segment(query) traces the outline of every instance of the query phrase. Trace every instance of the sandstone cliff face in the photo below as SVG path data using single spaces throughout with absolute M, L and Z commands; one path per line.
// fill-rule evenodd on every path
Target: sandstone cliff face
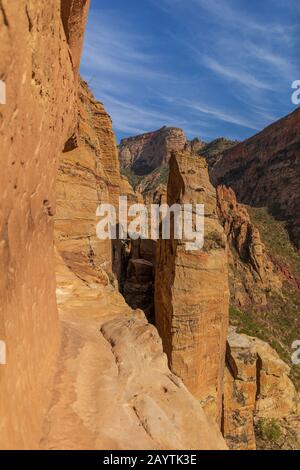
M 193 395 L 203 403 L 205 408 L 211 416 L 220 422 L 222 398 L 224 364 L 228 317 L 228 270 L 225 234 L 218 220 L 216 204 L 216 193 L 209 181 L 205 160 L 194 156 L 187 150 L 173 156 L 170 162 L 170 176 L 168 184 L 168 204 L 179 203 L 197 203 L 205 205 L 205 245 L 201 251 L 186 251 L 184 240 L 162 240 L 158 242 L 155 287 L 155 306 L 156 324 L 163 341 L 164 349 L 168 356 L 170 366 L 172 371 L 181 378 Z
M 49 1 L 41 0 L 12 2 L 4 0 L 0 2 L 0 79 L 6 82 L 7 103 L 0 106 L 0 136 L 3 159 L 0 180 L 1 203 L 0 216 L 0 254 L 2 271 L 0 285 L 0 339 L 5 341 L 7 346 L 7 366 L 1 366 L 0 374 L 1 414 L 0 438 L 1 448 L 22 448 L 35 447 L 40 429 L 43 409 L 46 403 L 48 382 L 58 346 L 59 329 L 55 295 L 55 286 L 53 244 L 53 217 L 55 209 L 55 194 L 54 185 L 57 167 L 57 157 L 73 132 L 75 121 L 76 78 L 74 74 L 73 57 L 69 47 L 63 26 L 59 0 Z M 88 2 L 85 7 L 77 11 L 77 22 L 83 25 Z M 81 37 L 73 43 L 74 47 L 81 50 Z M 67 21 L 73 21 L 70 15 Z
M 110 201 L 117 207 L 118 194 L 126 194 L 133 203 L 141 200 L 124 178 L 120 176 L 117 149 L 110 119 L 101 103 L 96 102 L 84 83 L 79 84 L 78 71 L 84 27 L 89 1 L 73 0 L 48 2 L 19 0 L 18 4 L 2 0 L 0 4 L 0 38 L 1 78 L 7 83 L 7 104 L 0 107 L 0 136 L 4 159 L 0 180 L 1 196 L 0 221 L 0 255 L 3 271 L 0 280 L 0 339 L 7 343 L 7 366 L 0 366 L 0 440 L 2 448 L 93 449 L 220 449 L 227 447 L 215 424 L 206 415 L 199 404 L 199 399 L 209 414 L 220 423 L 223 393 L 223 429 L 229 444 L 234 448 L 255 448 L 253 421 L 276 418 L 288 423 L 299 422 L 297 395 L 288 375 L 289 369 L 268 345 L 257 339 L 231 333 L 228 340 L 224 388 L 223 380 L 228 304 L 227 264 L 225 236 L 217 218 L 216 195 L 208 180 L 205 162 L 184 150 L 171 159 L 171 174 L 168 191 L 168 202 L 204 203 L 206 208 L 205 245 L 202 252 L 186 252 L 183 243 L 172 240 L 159 242 L 156 261 L 154 241 L 147 240 L 132 244 L 125 289 L 134 302 L 146 310 L 153 293 L 153 271 L 157 264 L 156 287 L 156 320 L 173 374 L 169 369 L 160 339 L 154 326 L 149 325 L 141 311 L 130 309 L 119 293 L 112 270 L 120 283 L 120 269 L 127 246 L 98 239 L 95 234 L 97 204 Z M 219 210 L 229 241 L 248 273 L 243 290 L 249 296 L 253 279 L 264 288 L 273 277 L 263 246 L 243 207 L 236 203 L 233 193 L 219 188 Z M 186 138 L 179 132 L 165 130 L 165 142 L 154 139 L 160 152 L 150 153 L 150 166 L 167 162 L 172 148 L 182 149 Z M 147 204 L 164 200 L 164 187 L 146 197 Z M 56 193 L 57 197 L 56 234 L 56 262 L 54 254 L 54 222 Z M 139 154 L 138 171 L 144 171 L 148 160 Z M 195 142 L 189 147 L 195 151 L 199 143 Z
M 237 335 L 234 330 L 231 330 L 228 339 L 226 358 L 226 365 L 224 381 L 223 413 L 222 432 L 230 448 L 238 450 L 256 450 L 256 442 L 254 428 L 254 418 L 257 390 L 257 354 L 252 345 L 250 339 L 245 335 Z
M 229 256 L 230 264 L 230 284 L 231 300 L 232 304 L 239 306 L 243 306 L 251 304 L 266 305 L 267 301 L 266 292 L 272 290 L 279 290 L 282 284 L 275 267 L 267 255 L 265 247 L 261 240 L 260 234 L 258 230 L 251 221 L 247 208 L 237 202 L 235 194 L 233 190 L 224 186 L 217 187 L 218 211 L 219 217 L 226 233 L 230 248 Z
M 204 145 L 198 152 L 201 156 L 205 157 L 208 165 L 209 171 L 211 171 L 215 164 L 222 158 L 226 151 L 230 149 L 239 143 L 238 141 L 234 141 L 227 139 L 223 137 L 220 137 Z
M 236 146 L 224 154 L 222 158 L 216 163 L 211 172 L 211 177 L 214 184 L 222 184 L 232 187 L 236 193 L 239 202 L 259 207 L 266 206 L 275 215 L 286 221 L 292 238 L 299 248 L 300 246 L 300 209 L 299 202 L 300 158 L 300 111 L 298 107 L 293 113 L 273 124 L 255 136 Z
M 75 147 L 62 153 L 57 183 L 58 207 L 56 219 L 57 273 L 57 296 L 63 334 L 53 387 L 50 393 L 57 398 L 51 402 L 45 419 L 41 443 L 42 449 L 141 449 L 226 448 L 220 433 L 182 384 L 169 370 L 156 329 L 149 325 L 142 312 L 131 310 L 120 295 L 110 272 L 114 268 L 127 302 L 134 308 L 141 306 L 146 310 L 145 300 L 151 301 L 153 277 L 153 259 L 155 248 L 150 240 L 126 242 L 97 239 L 95 214 L 98 203 L 111 202 L 117 207 L 116 197 L 119 193 L 128 196 L 129 203 L 139 202 L 139 195 L 134 192 L 126 180 L 120 176 L 118 158 L 111 122 L 102 105 L 96 102 L 84 84 L 82 83 L 79 98 L 79 137 Z M 128 272 L 123 285 L 121 275 L 124 269 Z M 191 412 L 195 417 L 195 426 L 190 426 Z M 60 426 L 65 421 L 67 426 Z
M 71 53 L 71 58 L 73 66 L 75 77 L 78 78 L 78 75 L 82 50 L 86 21 L 89 9 L 90 0 L 61 0 L 61 15 L 65 33 Z
M 266 343 L 258 339 L 242 334 L 238 334 L 231 328 L 228 338 L 224 392 L 223 434 L 230 448 L 247 450 L 256 449 L 256 440 L 254 424 L 258 425 L 262 420 L 275 419 L 283 428 L 289 424 L 296 429 L 299 437 L 300 426 L 299 409 L 299 398 L 296 390 L 289 376 L 290 368 L 281 360 L 276 352 Z
M 118 198 L 122 188 L 115 137 L 112 128 L 111 120 L 101 103 L 97 103 L 84 82 L 81 82 L 78 103 L 79 115 L 78 138 L 61 155 L 56 187 L 57 199 L 57 210 L 55 227 L 56 231 L 56 242 L 59 252 L 67 264 L 81 279 L 107 284 L 108 280 L 108 273 L 112 271 L 114 262 L 118 265 L 120 253 L 113 251 L 110 240 L 100 240 L 96 234 L 96 226 L 99 219 L 96 215 L 97 206 L 101 203 L 112 203 L 118 212 Z
M 181 150 L 183 149 L 186 143 L 186 138 L 184 133 L 181 129 L 164 127 L 160 129 L 160 130 L 125 139 L 120 142 L 119 149 L 119 156 L 121 167 L 124 168 L 130 167 L 136 175 L 143 175 L 149 173 L 161 165 L 169 162 L 172 151 Z
M 200 153 L 201 150 L 205 148 L 206 145 L 205 142 L 204 142 L 198 138 L 195 138 L 187 143 L 192 153 Z
M 218 212 L 228 238 L 229 246 L 229 271 L 231 300 L 230 319 L 232 325 L 237 326 L 239 330 L 252 336 L 258 336 L 266 341 L 274 347 L 282 359 L 291 366 L 291 377 L 297 387 L 299 387 L 299 368 L 291 363 L 291 345 L 293 338 L 297 338 L 299 327 L 299 299 L 298 276 L 300 265 L 299 253 L 290 241 L 283 222 L 275 220 L 268 212 L 267 208 L 255 208 L 237 203 L 234 191 L 230 188 L 218 187 Z
M 122 190 L 132 190 L 120 176 L 117 151 L 110 119 L 101 104 L 97 103 L 82 83 L 78 95 L 78 70 L 82 36 L 88 5 L 85 1 L 48 2 L 19 0 L 17 8 L 14 2 L 0 1 L 1 40 L 0 53 L 3 70 L 1 76 L 8 84 L 7 106 L 1 107 L 1 145 L 7 158 L 1 177 L 1 256 L 3 271 L 0 288 L 1 300 L 0 327 L 1 339 L 7 342 L 8 364 L 0 369 L 1 415 L 0 438 L 2 448 L 21 448 L 144 449 L 226 448 L 225 443 L 215 425 L 206 417 L 199 404 L 176 377 L 169 371 L 156 330 L 149 325 L 141 313 L 132 311 L 113 285 L 114 247 L 95 238 L 95 211 L 99 202 L 112 202 L 117 205 L 117 197 Z M 55 181 L 57 173 L 56 262 L 54 254 Z M 59 311 L 57 316 L 55 286 Z

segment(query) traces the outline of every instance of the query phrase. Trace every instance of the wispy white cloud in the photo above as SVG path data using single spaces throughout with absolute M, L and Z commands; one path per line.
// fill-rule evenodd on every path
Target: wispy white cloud
M 161 9 L 167 20 L 167 27 L 155 32 L 144 23 L 139 24 L 137 12 L 125 17 L 120 10 L 93 8 L 89 21 L 82 66 L 83 75 L 91 84 L 97 98 L 104 102 L 113 119 L 114 126 L 119 134 L 135 134 L 168 125 L 182 127 L 189 136 L 216 137 L 224 132 L 230 132 L 232 136 L 248 135 L 280 116 L 280 107 L 284 101 L 282 90 L 294 76 L 297 66 L 287 52 L 297 43 L 297 25 L 283 21 L 277 14 L 267 22 L 256 15 L 253 9 L 251 15 L 241 0 L 150 0 L 152 4 Z
M 258 108 L 254 118 L 252 120 L 243 115 L 221 107 L 219 106 L 214 106 L 209 103 L 213 100 L 209 99 L 200 101 L 178 97 L 175 101 L 171 96 L 160 94 L 161 99 L 169 103 L 176 103 L 176 106 L 181 109 L 186 108 L 196 112 L 200 124 L 204 127 L 211 128 L 213 123 L 217 120 L 218 121 L 234 124 L 244 128 L 256 130 L 260 129 L 259 123 L 260 119 L 263 115 L 263 110 Z
M 176 4 L 177 8 L 190 8 L 193 12 L 192 19 L 199 21 L 204 12 L 210 19 L 220 27 L 220 32 L 212 32 L 212 36 L 207 39 L 210 46 L 210 58 L 203 54 L 203 64 L 209 67 L 213 71 L 241 83 L 248 82 L 250 86 L 268 90 L 274 90 L 274 73 L 272 81 L 262 80 L 259 76 L 259 72 L 269 71 L 271 76 L 274 69 L 282 75 L 289 76 L 295 75 L 298 64 L 293 64 L 291 57 L 286 56 L 286 47 L 290 46 L 292 51 L 299 39 L 300 29 L 298 23 L 288 24 L 278 17 L 276 22 L 271 20 L 262 22 L 259 17 L 251 15 L 242 8 L 243 2 L 233 2 L 229 0 L 216 0 L 212 1 L 202 0 L 177 0 Z M 281 7 L 287 9 L 289 5 L 292 12 L 297 2 L 289 4 L 284 0 Z M 171 8 L 172 0 L 159 0 L 162 6 Z M 186 44 L 196 50 L 197 42 L 186 39 Z M 255 69 L 249 72 L 254 63 Z M 261 65 L 261 61 L 265 64 L 265 68 Z M 256 60 L 261 60 L 257 65 Z M 201 42 L 205 38 L 201 37 Z M 204 45 L 199 44 L 200 48 Z
M 138 106 L 124 100 L 119 100 L 108 94 L 103 94 L 102 97 L 109 112 L 114 116 L 113 124 L 116 129 L 127 134 L 137 134 L 160 128 L 165 125 L 169 126 L 180 127 L 185 131 L 187 135 L 194 136 L 199 135 L 199 128 L 204 129 L 204 132 L 201 132 L 201 137 L 214 137 L 213 133 L 207 130 L 211 125 L 207 122 L 199 120 L 201 119 L 189 120 L 183 119 L 179 114 L 167 114 L 152 109 L 144 105 Z M 182 106 L 182 103 L 179 103 L 176 99 L 176 105 Z M 162 99 L 168 100 L 168 97 L 161 96 Z
M 270 83 L 261 80 L 252 74 L 245 71 L 238 67 L 229 66 L 225 65 L 218 61 L 212 58 L 202 54 L 201 60 L 202 64 L 207 67 L 215 73 L 220 75 L 232 81 L 237 82 L 244 86 L 252 87 L 267 90 L 274 90 L 274 86 Z
M 267 65 L 272 71 L 276 71 L 276 75 L 284 76 L 290 79 L 297 74 L 296 70 L 297 68 L 294 64 L 291 58 L 287 57 L 285 55 L 277 53 L 271 50 L 268 47 L 256 44 L 252 42 L 245 42 L 244 47 L 248 52 L 248 57 L 251 56 L 255 60 L 259 60 L 259 63 Z
M 119 74 L 123 81 L 125 76 L 144 78 L 171 79 L 171 77 L 161 71 L 161 65 L 163 58 L 157 55 L 142 50 L 138 46 L 145 43 L 145 39 L 141 35 L 124 32 L 114 20 L 111 21 L 105 20 L 99 14 L 89 20 L 89 25 L 85 40 L 85 48 L 83 58 L 83 66 L 87 69 L 91 69 L 96 73 L 107 75 L 112 73 Z
M 244 127 L 249 129 L 258 130 L 259 128 L 250 120 L 242 116 L 238 115 L 231 111 L 226 111 L 220 108 L 216 107 L 209 106 L 205 104 L 194 101 L 182 100 L 181 103 L 185 106 L 217 120 L 233 124 Z
M 247 33 L 251 32 L 256 34 L 258 33 L 269 36 L 274 35 L 280 36 L 280 40 L 291 40 L 291 34 L 296 33 L 296 25 L 294 26 L 282 24 L 282 18 L 279 18 L 279 21 L 275 22 L 270 19 L 266 22 L 260 20 L 259 16 L 251 14 L 244 7 L 244 2 L 233 2 L 230 0 L 216 0 L 212 1 L 202 0 L 189 0 L 189 3 L 185 0 L 176 0 L 176 6 L 186 7 L 189 6 L 193 11 L 195 16 L 197 15 L 197 11 L 196 7 L 198 6 L 200 15 L 205 11 L 211 18 L 215 22 L 224 27 L 228 26 L 233 30 L 239 29 Z M 168 7 L 168 10 L 172 5 L 174 6 L 173 0 L 159 0 L 160 4 Z M 288 6 L 288 2 L 283 0 L 282 4 L 287 10 Z

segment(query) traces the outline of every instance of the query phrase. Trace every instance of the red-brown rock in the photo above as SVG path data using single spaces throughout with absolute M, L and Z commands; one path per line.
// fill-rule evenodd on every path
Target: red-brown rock
M 0 145 L 3 158 L 0 179 L 0 260 L 1 264 L 0 287 L 0 339 L 7 344 L 7 365 L 0 367 L 0 414 L 1 418 L 0 433 L 1 448 L 37 448 L 44 408 L 47 402 L 49 382 L 59 343 L 59 328 L 55 292 L 55 267 L 53 245 L 53 216 L 55 212 L 55 180 L 59 155 L 76 126 L 76 112 L 77 80 L 75 64 L 79 58 L 73 51 L 80 51 L 82 46 L 82 32 L 88 6 L 86 1 L 84 8 L 77 9 L 76 24 L 80 26 L 81 33 L 77 35 L 74 24 L 74 43 L 71 51 L 63 26 L 60 1 L 32 0 L 0 2 L 0 57 L 1 67 L 0 78 L 6 82 L 7 96 L 6 105 L 0 105 Z M 72 12 L 65 18 L 70 24 L 73 20 Z
M 230 284 L 231 300 L 234 305 L 240 306 L 244 306 L 248 304 L 266 305 L 267 301 L 266 292 L 272 290 L 279 290 L 282 284 L 274 266 L 267 254 L 264 244 L 262 243 L 259 231 L 252 222 L 246 207 L 237 202 L 235 194 L 233 190 L 224 186 L 217 186 L 218 214 L 228 239 L 230 249 L 229 253 L 230 269 Z
M 224 366 L 228 319 L 228 268 L 226 242 L 226 237 L 217 217 L 216 193 L 209 181 L 206 161 L 186 150 L 173 155 L 170 164 L 170 176 L 168 186 L 168 204 L 193 202 L 205 205 L 205 244 L 202 250 L 186 251 L 184 240 L 175 240 L 171 228 L 171 240 L 161 240 L 158 244 L 156 267 L 155 294 L 155 308 L 156 324 L 163 341 L 164 349 L 168 356 L 170 366 L 172 371 L 181 378 L 193 395 L 203 403 L 206 411 L 219 422 L 221 417 Z
M 119 147 L 119 156 L 121 167 L 124 168 L 130 167 L 134 173 L 142 175 L 149 173 L 161 165 L 168 163 L 171 157 L 171 153 L 174 151 L 183 149 L 186 143 L 186 138 L 184 133 L 181 129 L 175 128 L 164 127 L 156 131 L 121 140 Z
M 292 238 L 299 248 L 300 246 L 300 207 L 299 203 L 300 159 L 300 107 L 294 112 L 271 125 L 258 134 L 235 146 L 231 149 L 224 153 L 223 157 L 212 167 L 211 176 L 214 185 L 225 185 L 233 188 L 237 196 L 239 202 L 260 207 L 268 207 L 273 214 L 286 221 Z

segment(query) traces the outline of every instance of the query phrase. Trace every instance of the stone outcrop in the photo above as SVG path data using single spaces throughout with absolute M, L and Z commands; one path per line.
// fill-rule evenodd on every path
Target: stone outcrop
M 119 146 L 119 156 L 121 167 L 126 168 L 130 167 L 135 174 L 142 175 L 149 173 L 161 165 L 169 162 L 172 152 L 178 150 L 182 150 L 186 143 L 186 138 L 184 132 L 180 129 L 176 128 L 164 127 L 156 131 L 143 134 L 133 137 L 122 139 Z
M 80 64 L 86 21 L 89 9 L 90 0 L 61 0 L 61 15 L 65 33 L 71 53 L 71 56 L 75 77 L 78 78 Z
M 57 211 L 55 220 L 56 242 L 59 251 L 68 266 L 80 277 L 88 282 L 108 283 L 107 274 L 113 270 L 113 264 L 116 268 L 120 262 L 120 254 L 118 250 L 113 250 L 110 239 L 100 240 L 96 234 L 96 225 L 100 219 L 96 215 L 97 206 L 101 203 L 112 203 L 118 212 L 118 199 L 123 183 L 120 176 L 116 141 L 112 128 L 111 120 L 101 103 L 97 103 L 85 84 L 81 82 L 78 103 L 79 115 L 78 138 L 76 143 L 61 154 L 56 187 L 57 201 Z
M 237 196 L 239 202 L 259 207 L 268 207 L 272 214 L 286 221 L 291 236 L 296 245 L 300 248 L 300 213 L 299 196 L 300 164 L 300 107 L 292 113 L 268 127 L 258 134 L 224 153 L 223 157 L 215 164 L 211 172 L 212 181 L 216 185 L 225 185 L 233 188 Z
M 198 153 L 206 159 L 208 166 L 210 172 L 215 164 L 221 159 L 222 159 L 227 150 L 232 148 L 240 142 L 234 141 L 221 137 L 219 138 L 213 140 L 213 141 L 209 142 L 199 149 Z
M 10 2 L 2 0 L 0 4 L 0 39 L 1 79 L 7 83 L 7 103 L 0 108 L 0 128 L 1 148 L 5 157 L 1 174 L 0 251 L 2 271 L 0 285 L 0 340 L 7 344 L 7 365 L 0 365 L 0 440 L 2 449 L 73 448 L 116 449 L 145 448 L 149 449 L 226 448 L 223 437 L 180 381 L 170 373 L 157 333 L 147 322 L 142 314 L 131 310 L 114 286 L 112 271 L 114 267 L 113 245 L 95 238 L 95 212 L 99 201 L 117 203 L 119 192 L 127 189 L 133 197 L 132 190 L 120 176 L 117 149 L 110 119 L 101 104 L 96 102 L 84 84 L 79 84 L 78 68 L 88 1 L 28 1 Z M 56 224 L 56 261 L 54 247 L 55 190 L 58 194 Z
M 101 103 L 97 103 L 87 88 L 82 82 L 79 95 L 79 136 L 76 145 L 62 152 L 57 182 L 56 244 L 58 252 L 57 279 L 59 310 L 64 332 L 52 394 L 58 397 L 55 403 L 50 405 L 44 427 L 42 448 L 104 448 L 108 445 L 115 449 L 130 449 L 134 447 L 151 449 L 217 446 L 224 449 L 224 442 L 212 424 L 212 443 L 206 441 L 205 432 L 204 413 L 198 404 L 198 422 L 199 430 L 193 437 L 188 427 L 190 408 L 194 400 L 177 378 L 176 385 L 181 389 L 177 392 L 163 352 L 155 328 L 150 326 L 140 312 L 140 321 L 117 292 L 117 287 L 110 273 L 115 267 L 117 271 L 124 259 L 125 242 L 98 239 L 95 232 L 97 220 L 95 215 L 98 203 L 111 202 L 118 209 L 117 198 L 119 194 L 127 195 L 130 203 L 139 202 L 139 197 L 120 175 L 118 157 L 111 121 Z M 130 242 L 126 271 L 125 283 L 122 290 L 126 300 L 133 308 L 142 307 L 149 315 L 153 310 L 153 275 L 155 251 L 155 243 L 150 240 L 139 240 Z M 171 388 L 164 391 L 163 384 L 165 374 L 170 377 Z M 109 325 L 116 325 L 116 338 L 105 323 L 113 320 Z M 161 424 L 162 419 L 172 436 L 166 439 L 164 428 Z M 59 427 L 62 419 L 69 423 L 66 429 Z M 102 324 L 103 338 L 98 338 L 98 331 Z M 118 351 L 115 355 L 104 338 Z M 70 370 L 66 358 L 72 356 Z M 95 397 L 87 402 L 84 394 Z M 95 368 L 95 378 L 88 374 Z M 73 355 L 71 351 L 78 349 L 79 355 Z M 73 400 L 74 395 L 78 397 L 75 407 Z M 77 382 L 82 383 L 82 388 L 76 386 Z M 74 390 L 70 395 L 64 390 Z M 124 423 L 121 430 L 119 425 L 120 421 Z
M 118 229 L 118 223 L 119 195 L 127 196 L 129 204 L 142 202 L 142 196 L 135 192 L 126 178 L 120 175 L 119 161 L 115 135 L 113 131 L 111 118 L 106 112 L 102 103 L 97 102 L 85 83 L 81 80 L 79 89 L 78 108 L 78 135 L 75 143 L 69 143 L 61 154 L 56 186 L 57 202 L 57 208 L 55 220 L 56 244 L 60 254 L 67 264 L 79 277 L 87 282 L 95 282 L 105 284 L 112 282 L 122 284 L 122 275 L 126 246 L 119 240 L 99 239 L 96 233 L 96 227 L 100 219 L 96 214 L 97 207 L 101 204 L 111 203 L 116 211 L 116 220 Z M 111 276 L 112 272 L 116 279 Z
M 299 417 L 299 398 L 296 390 L 289 376 L 290 368 L 279 357 L 275 350 L 263 341 L 243 334 L 239 334 L 232 328 L 228 337 L 223 407 L 224 411 L 222 427 L 224 436 L 230 448 L 235 449 L 256 449 L 256 441 L 254 424 L 266 419 L 276 419 L 280 424 L 281 420 L 286 422 L 295 423 Z
M 63 26 L 60 1 L 32 0 L 21 0 L 14 2 L 2 0 L 0 4 L 0 79 L 6 83 L 6 104 L 0 106 L 0 137 L 3 159 L 0 180 L 0 253 L 1 265 L 0 298 L 0 339 L 7 344 L 7 365 L 0 367 L 0 413 L 1 417 L 0 440 L 2 448 L 36 448 L 43 412 L 47 399 L 47 390 L 59 342 L 59 327 L 55 294 L 55 276 L 53 246 L 53 217 L 55 210 L 55 180 L 59 154 L 76 127 L 76 114 L 77 78 L 73 68 L 77 60 L 72 51 L 80 51 L 82 44 L 82 34 L 78 34 L 78 42 L 74 41 L 71 50 Z M 84 8 L 77 10 L 77 22 L 82 29 L 89 2 L 85 2 Z M 74 20 L 71 13 L 64 18 L 70 23 Z M 76 37 L 76 25 L 74 31 Z
M 216 192 L 210 183 L 205 160 L 192 154 L 187 150 L 173 155 L 170 164 L 170 176 L 168 184 L 168 204 L 179 203 L 205 204 L 205 244 L 202 250 L 186 251 L 184 240 L 174 240 L 173 232 L 171 223 L 171 239 L 158 241 L 155 287 L 155 308 L 156 324 L 163 341 L 163 347 L 168 356 L 170 369 L 180 377 L 196 398 L 202 402 L 209 414 L 219 421 L 221 416 L 224 365 L 228 318 L 228 274 L 226 238 L 217 216 Z
M 189 140 L 187 144 L 192 153 L 196 153 L 194 154 L 200 153 L 200 151 L 206 147 L 206 143 L 201 140 L 198 138 L 194 138 L 194 139 L 190 141 Z
M 230 266 L 230 283 L 231 301 L 233 305 L 242 306 L 249 304 L 267 305 L 267 299 L 266 292 L 272 290 L 279 290 L 282 284 L 279 276 L 273 264 L 267 255 L 265 247 L 261 240 L 260 234 L 258 230 L 251 221 L 247 208 L 243 205 L 237 202 L 235 194 L 233 190 L 224 186 L 219 186 L 217 189 L 218 211 L 219 217 L 228 239 L 230 250 L 229 256 Z
M 254 415 L 256 402 L 257 388 L 257 363 L 258 359 L 257 354 L 252 345 L 250 338 L 245 335 L 237 335 L 234 330 L 231 330 L 228 339 L 226 358 L 226 365 L 224 381 L 223 413 L 222 432 L 230 448 L 238 450 L 256 450 L 256 442 L 254 428 Z
M 105 287 L 100 284 L 89 284 L 79 279 L 67 266 L 59 256 L 57 262 L 57 296 L 62 328 L 62 339 L 52 391 L 53 398 L 47 411 L 40 445 L 42 449 L 76 449 L 83 450 L 92 449 L 103 450 L 218 449 L 226 448 L 225 442 L 215 425 L 205 414 L 198 403 L 175 375 L 168 369 L 166 357 L 163 353 L 161 341 L 154 326 L 149 325 L 141 311 L 133 311 L 128 307 L 119 293 L 110 286 Z
M 153 443 L 155 448 L 168 449 L 212 449 L 221 450 L 226 448 L 215 423 L 205 415 L 198 402 L 187 390 L 178 377 L 171 373 L 168 368 L 167 357 L 163 354 L 162 345 L 156 329 L 148 323 L 141 315 L 140 319 L 132 318 L 111 321 L 102 327 L 102 332 L 106 340 L 110 343 L 119 371 L 120 381 L 123 382 L 122 394 L 129 402 L 142 428 L 143 432 Z M 132 349 L 127 348 L 129 343 Z
M 84 28 L 89 4 L 87 0 L 17 1 L 0 0 L 0 79 L 7 83 L 7 103 L 0 107 L 0 139 L 4 160 L 1 174 L 0 251 L 2 271 L 0 279 L 0 340 L 7 343 L 7 366 L 0 365 L 0 446 L 5 449 L 91 449 L 134 450 L 225 449 L 226 445 L 215 422 L 221 423 L 229 445 L 235 448 L 254 448 L 254 421 L 274 418 L 294 422 L 299 416 L 296 392 L 288 376 L 289 369 L 265 342 L 230 333 L 226 355 L 227 364 L 223 383 L 228 315 L 228 293 L 226 237 L 217 217 L 216 194 L 208 179 L 206 162 L 191 153 L 199 150 L 200 140 L 187 144 L 182 130 L 166 128 L 123 143 L 125 167 L 129 163 L 139 174 L 168 163 L 172 150 L 178 152 L 171 158 L 167 202 L 205 203 L 205 245 L 202 251 L 186 251 L 184 241 L 159 241 L 156 259 L 156 243 L 148 239 L 136 242 L 100 240 L 95 236 L 98 203 L 112 203 L 117 210 L 119 194 L 129 195 L 129 202 L 142 202 L 141 197 L 120 174 L 117 148 L 111 121 L 102 104 L 97 102 L 78 75 Z M 267 261 L 259 238 L 242 207 L 222 188 L 222 203 L 219 207 L 230 242 L 255 279 L 268 282 Z M 156 273 L 155 287 L 156 321 L 162 339 L 140 310 L 132 310 L 119 292 L 120 287 L 134 307 L 141 307 L 147 312 L 153 310 L 153 269 Z M 165 201 L 164 184 L 145 198 L 147 204 Z M 126 267 L 126 278 L 122 279 L 123 262 Z

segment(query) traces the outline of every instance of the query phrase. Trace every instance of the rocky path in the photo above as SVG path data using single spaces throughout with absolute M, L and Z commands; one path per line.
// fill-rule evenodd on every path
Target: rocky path
M 66 267 L 60 264 L 57 277 L 59 287 L 57 293 L 59 309 L 61 318 L 62 340 L 51 396 L 51 401 L 45 421 L 40 446 L 44 449 L 216 449 L 226 448 L 223 439 L 215 426 L 206 416 L 198 403 L 187 390 L 178 378 L 169 371 L 166 358 L 162 351 L 161 342 L 155 328 L 148 324 L 140 311 L 133 312 L 125 303 L 119 294 L 113 292 L 109 297 L 104 287 L 87 285 L 74 276 Z

